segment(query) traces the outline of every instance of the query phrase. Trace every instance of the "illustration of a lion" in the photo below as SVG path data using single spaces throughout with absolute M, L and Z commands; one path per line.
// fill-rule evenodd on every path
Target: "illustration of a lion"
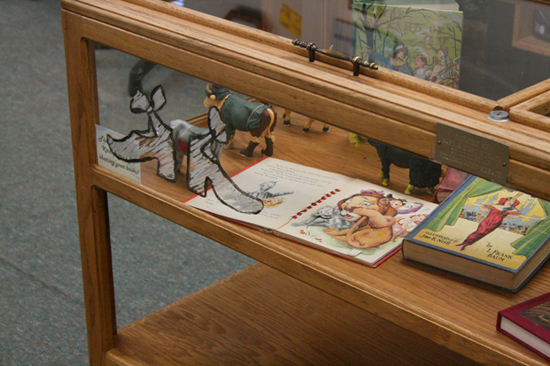
M 341 200 L 338 204 L 341 214 L 345 219 L 354 223 L 352 227 L 348 229 L 340 230 L 333 228 L 323 229 L 326 234 L 334 236 L 336 239 L 356 248 L 363 249 L 372 248 L 383 244 L 391 240 L 392 236 L 392 226 L 396 221 L 397 211 L 389 205 L 389 199 L 379 194 L 373 192 L 371 193 L 359 193 L 345 199 Z

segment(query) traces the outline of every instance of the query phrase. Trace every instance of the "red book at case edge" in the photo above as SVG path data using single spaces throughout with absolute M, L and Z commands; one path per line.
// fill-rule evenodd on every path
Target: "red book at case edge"
M 498 312 L 497 319 L 497 330 L 550 362 L 550 292 L 523 302 Z M 540 324 L 546 323 L 545 328 Z

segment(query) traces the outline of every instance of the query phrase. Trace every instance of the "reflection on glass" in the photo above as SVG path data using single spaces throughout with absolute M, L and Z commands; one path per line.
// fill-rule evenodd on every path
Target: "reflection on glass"
M 257 14 L 261 14 L 261 29 L 289 38 L 289 42 L 297 38 L 308 43 L 314 43 L 320 48 L 334 50 L 350 56 L 365 56 L 357 46 L 357 28 L 365 29 L 365 24 L 354 19 L 354 9 L 365 5 L 400 6 L 405 8 L 428 9 L 434 12 L 453 11 L 462 13 L 461 37 L 451 36 L 457 40 L 461 39 L 459 53 L 454 47 L 459 45 L 436 44 L 430 45 L 441 51 L 438 55 L 433 55 L 423 45 L 426 58 L 416 57 L 423 54 L 416 48 L 409 46 L 406 41 L 407 34 L 419 23 L 433 22 L 430 29 L 438 31 L 441 25 L 437 20 L 403 20 L 399 25 L 405 40 L 400 42 L 408 49 L 408 56 L 404 60 L 412 71 L 419 69 L 418 76 L 427 77 L 422 69 L 431 70 L 437 66 L 448 74 L 453 73 L 452 80 L 459 80 L 458 88 L 470 93 L 496 100 L 550 78 L 550 5 L 524 0 L 513 1 L 489 0 L 383 0 L 377 1 L 355 0 L 304 0 L 210 1 L 186 0 L 186 7 L 224 18 L 233 11 L 243 7 L 251 9 Z M 385 48 L 395 47 L 399 41 L 394 35 L 394 41 L 384 43 Z M 390 57 L 389 49 L 380 55 Z
M 102 125 L 123 134 L 135 129 L 136 115 L 132 113 L 128 107 L 137 87 L 148 96 L 156 85 L 162 85 L 170 100 L 162 111 L 163 120 L 170 121 L 176 119 L 188 120 L 206 111 L 202 103 L 206 81 L 184 74 L 162 66 L 153 64 L 117 50 L 104 47 L 96 47 L 96 61 L 99 95 L 99 104 L 100 120 Z M 139 73 L 139 67 L 145 64 L 149 67 Z M 140 75 L 139 82 L 136 78 L 136 74 Z
M 395 71 L 458 89 L 459 81 L 460 59 L 462 43 L 462 12 L 363 3 L 354 5 L 355 42 L 354 47 L 354 54 L 363 58 Z

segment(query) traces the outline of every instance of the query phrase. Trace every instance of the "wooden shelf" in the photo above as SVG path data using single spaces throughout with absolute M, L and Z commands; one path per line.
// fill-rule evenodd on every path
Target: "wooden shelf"
M 547 266 L 517 295 L 421 265 L 405 261 L 399 253 L 374 269 L 275 236 L 237 225 L 188 206 L 183 203 L 192 194 L 185 188 L 183 179 L 176 184 L 170 183 L 156 175 L 156 164 L 145 163 L 141 185 L 121 178 L 103 169 L 98 169 L 96 184 L 106 190 L 223 244 L 355 306 L 358 312 L 368 312 L 397 325 L 405 331 L 412 332 L 446 348 L 486 364 L 527 365 L 545 365 L 544 361 L 496 331 L 496 315 L 498 311 L 541 293 L 550 285 L 550 270 Z M 279 126 L 277 130 L 276 157 L 322 169 L 329 162 L 332 169 L 340 173 L 377 183 L 379 162 L 374 148 L 368 145 L 358 147 L 348 142 L 346 131 L 333 127 L 326 133 L 321 132 L 321 123 L 314 124 L 309 133 L 300 132 L 306 117 L 294 114 L 291 127 Z M 233 174 L 261 156 L 249 159 L 241 157 L 238 152 L 247 142 L 247 134 L 237 133 L 234 149 L 223 151 L 223 166 Z M 391 189 L 403 191 L 407 184 L 408 170 L 392 167 Z M 415 191 L 417 197 L 429 199 L 422 190 Z M 193 122 L 199 125 L 205 124 L 204 118 L 197 118 Z M 145 200 L 144 193 L 151 200 L 150 204 Z M 319 149 L 318 145 L 331 147 Z M 264 306 L 270 302 L 261 300 Z M 283 112 L 277 109 L 280 118 Z
M 160 366 L 202 364 L 244 365 L 248 364 L 271 365 L 455 365 L 472 365 L 476 363 L 367 312 L 261 264 L 257 264 L 119 330 L 115 348 L 107 353 L 108 365 L 156 365 Z

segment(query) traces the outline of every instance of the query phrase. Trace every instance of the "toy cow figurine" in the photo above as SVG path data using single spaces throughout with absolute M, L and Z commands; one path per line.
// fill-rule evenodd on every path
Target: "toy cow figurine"
M 251 138 L 248 146 L 240 151 L 241 155 L 248 157 L 252 156 L 254 150 L 261 141 L 262 136 L 265 138 L 266 148 L 261 151 L 263 155 L 269 156 L 273 156 L 273 146 L 274 138 L 273 134 L 276 124 L 276 114 L 274 110 L 270 105 L 252 102 L 233 95 L 228 89 L 212 84 L 207 84 L 206 89 L 206 97 L 203 101 L 204 106 L 208 108 L 215 107 L 220 111 L 221 119 L 226 126 L 227 142 L 226 148 L 232 148 L 234 136 L 236 130 L 250 132 Z
M 393 164 L 401 168 L 409 168 L 409 184 L 405 191 L 406 194 L 411 194 L 414 188 L 426 188 L 426 192 L 430 194 L 433 192 L 435 186 L 438 185 L 442 172 L 441 164 L 430 161 L 430 160 L 405 151 L 376 141 L 369 138 L 368 143 L 375 147 L 382 164 L 382 169 L 379 176 L 383 178 L 382 184 L 385 186 L 389 185 L 390 175 L 390 166 Z
M 288 126 L 292 125 L 291 124 L 291 120 L 290 115 L 291 115 L 291 111 L 285 109 L 283 117 L 283 125 Z M 305 132 L 309 132 L 310 129 L 312 125 L 315 120 L 313 118 L 309 118 L 305 125 L 303 127 L 302 131 Z M 327 123 L 323 123 L 323 126 L 322 131 L 326 133 L 329 129 L 329 125 Z

